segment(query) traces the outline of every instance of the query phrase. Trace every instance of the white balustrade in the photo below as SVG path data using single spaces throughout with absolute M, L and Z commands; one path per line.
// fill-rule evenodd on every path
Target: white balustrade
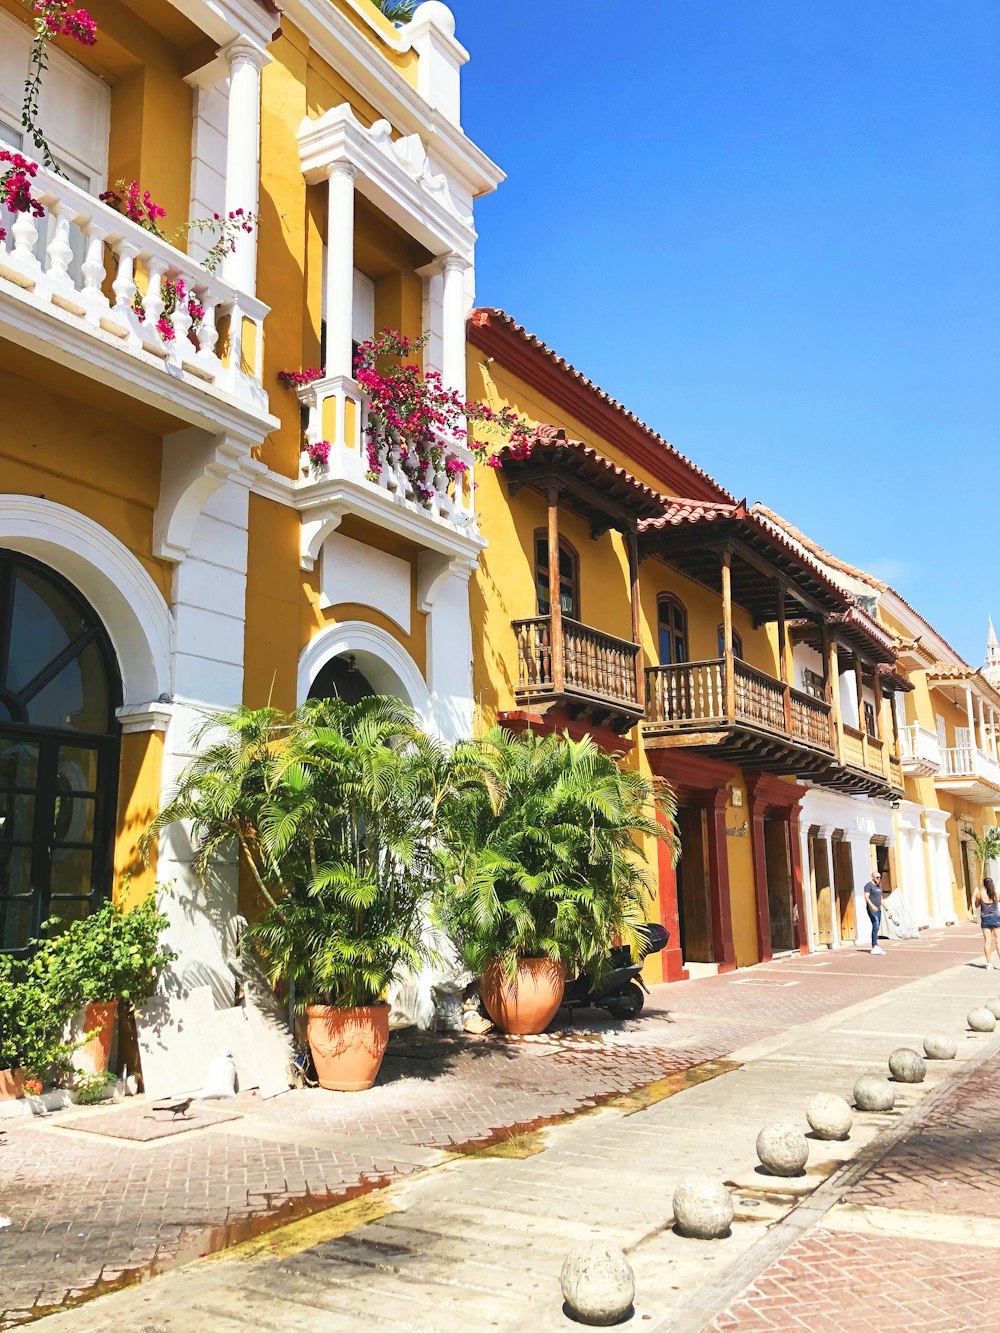
M 980 778 L 1000 788 L 1000 764 L 977 748 L 967 744 L 941 749 L 941 777 Z
M 907 725 L 900 729 L 900 741 L 901 757 L 908 771 L 917 770 L 928 772 L 938 770 L 941 765 L 941 747 L 936 733 L 915 723 Z
M 416 482 L 405 468 L 406 439 L 396 432 L 376 446 L 369 457 L 368 432 L 369 409 L 368 397 L 352 378 L 331 375 L 298 389 L 299 398 L 307 412 L 305 445 L 329 444 L 329 460 L 324 464 L 313 463 L 304 447 L 302 458 L 302 479 L 318 482 L 341 479 L 369 489 L 392 503 L 429 518 L 469 537 L 479 537 L 475 503 L 475 455 L 467 445 L 443 434 L 438 437 L 443 452 L 439 468 Z M 449 459 L 464 464 L 464 471 L 448 472 Z
M 26 294 L 35 305 L 49 303 L 79 320 L 79 328 L 131 352 L 149 352 L 167 373 L 200 387 L 215 386 L 258 411 L 266 408 L 266 397 L 261 384 L 265 304 L 234 288 L 166 241 L 139 226 L 67 180 L 39 166 L 32 190 L 51 218 L 43 260 L 38 257 L 39 227 L 29 213 L 18 213 L 0 247 L 0 279 L 7 279 L 4 295 Z M 228 335 L 219 348 L 219 324 L 228 322 Z M 173 300 L 173 309 L 165 315 L 179 282 L 185 297 Z M 188 302 L 193 301 L 204 313 L 193 318 Z

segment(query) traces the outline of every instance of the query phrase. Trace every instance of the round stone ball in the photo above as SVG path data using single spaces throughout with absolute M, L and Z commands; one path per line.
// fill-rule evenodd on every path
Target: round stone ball
M 957 1053 L 957 1040 L 952 1034 L 938 1031 L 928 1034 L 923 1041 L 926 1058 L 934 1060 L 950 1060 L 955 1058 Z
M 853 1113 L 847 1101 L 838 1095 L 827 1093 L 820 1093 L 813 1098 L 807 1109 L 807 1120 L 813 1132 L 819 1139 L 832 1141 L 848 1139 L 853 1121 Z
M 890 1055 L 888 1063 L 892 1077 L 896 1082 L 912 1084 L 923 1082 L 926 1074 L 926 1066 L 924 1058 L 917 1052 L 909 1048 L 898 1048 Z
M 967 1017 L 967 1022 L 970 1029 L 975 1032 L 986 1033 L 992 1032 L 996 1027 L 997 1020 L 993 1013 L 986 1007 L 979 1007 L 971 1010 Z
M 629 1314 L 635 1295 L 634 1273 L 623 1252 L 617 1247 L 600 1242 L 583 1244 L 570 1251 L 564 1262 L 561 1273 L 562 1296 L 572 1317 L 581 1323 L 594 1326 L 610 1326 L 623 1321 Z
M 990 1010 L 996 1018 L 1000 1019 L 1000 999 L 992 999 L 986 1001 L 984 1007 Z
M 800 1174 L 806 1165 L 809 1150 L 808 1143 L 803 1134 L 794 1126 L 780 1123 L 764 1127 L 758 1135 L 756 1142 L 757 1155 L 763 1167 L 771 1175 L 789 1177 Z
M 869 1073 L 859 1077 L 854 1086 L 854 1099 L 858 1110 L 879 1112 L 892 1110 L 895 1099 L 895 1092 L 888 1080 L 880 1074 Z
M 733 1205 L 732 1196 L 723 1184 L 706 1175 L 697 1175 L 683 1181 L 677 1186 L 673 1198 L 673 1211 L 676 1228 L 684 1236 L 707 1240 L 719 1238 L 728 1233 L 733 1217 Z

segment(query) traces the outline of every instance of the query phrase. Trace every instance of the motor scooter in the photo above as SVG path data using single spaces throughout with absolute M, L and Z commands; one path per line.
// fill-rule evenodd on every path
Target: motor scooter
M 649 993 L 641 975 L 642 960 L 663 950 L 669 941 L 669 931 L 659 923 L 649 922 L 637 928 L 640 939 L 638 960 L 634 959 L 630 947 L 622 945 L 613 947 L 610 954 L 612 968 L 598 988 L 594 989 L 587 975 L 583 973 L 565 985 L 563 1004 L 570 1008 L 603 1008 L 613 1017 L 620 1019 L 634 1017 L 640 1013 L 644 1004 L 644 992 Z

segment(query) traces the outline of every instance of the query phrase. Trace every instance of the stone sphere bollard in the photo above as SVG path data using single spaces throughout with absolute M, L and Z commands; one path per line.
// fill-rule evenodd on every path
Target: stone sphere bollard
M 566 1256 L 561 1273 L 561 1286 L 563 1298 L 572 1317 L 579 1322 L 593 1326 L 610 1326 L 623 1321 L 629 1314 L 635 1295 L 634 1273 L 623 1252 L 614 1246 L 599 1242 L 577 1246 Z
M 990 1033 L 996 1028 L 997 1019 L 989 1009 L 984 1007 L 979 1007 L 971 1010 L 967 1017 L 968 1026 L 973 1031 L 979 1033 Z
M 723 1237 L 729 1229 L 734 1215 L 732 1196 L 723 1184 L 706 1175 L 697 1175 L 683 1181 L 676 1188 L 673 1198 L 673 1211 L 676 1228 L 684 1236 L 707 1240 Z
M 834 1094 L 820 1093 L 813 1098 L 807 1109 L 807 1120 L 814 1134 L 821 1140 L 843 1140 L 848 1138 L 853 1122 L 853 1113 L 850 1106 L 845 1099 Z
M 756 1142 L 756 1149 L 759 1160 L 768 1173 L 776 1176 L 789 1177 L 801 1174 L 807 1162 L 809 1147 L 804 1135 L 794 1126 L 779 1123 L 767 1126 L 759 1132 Z
M 899 1048 L 890 1055 L 888 1065 L 893 1079 L 901 1083 L 915 1084 L 923 1081 L 926 1074 L 926 1066 L 924 1058 L 917 1052 L 909 1048 Z
M 1000 1019 L 1000 999 L 993 999 L 986 1001 L 985 1006 L 996 1018 Z
M 923 1041 L 926 1058 L 936 1060 L 950 1060 L 955 1058 L 957 1053 L 957 1040 L 952 1034 L 941 1032 L 935 1032 L 927 1035 Z
M 880 1074 L 870 1073 L 862 1075 L 856 1082 L 854 1089 L 854 1101 L 859 1110 L 879 1112 L 891 1110 L 894 1106 L 895 1092 L 888 1080 Z

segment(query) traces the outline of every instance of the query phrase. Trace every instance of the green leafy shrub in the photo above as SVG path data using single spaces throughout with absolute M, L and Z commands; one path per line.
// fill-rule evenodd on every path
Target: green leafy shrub
M 109 900 L 85 918 L 67 924 L 54 919 L 45 924 L 52 937 L 37 956 L 38 966 L 45 968 L 52 993 L 73 1009 L 90 1002 L 124 1001 L 136 1004 L 151 994 L 159 970 L 177 955 L 160 945 L 160 936 L 168 924 L 166 916 L 158 910 L 154 893 L 129 910 Z
M 16 960 L 5 954 L 0 954 L 0 1069 L 24 1069 L 28 1075 L 45 1082 L 69 1072 L 75 1043 L 67 1043 L 63 1036 L 65 1025 L 75 1007 L 49 985 L 49 962 L 46 952 L 48 946 L 43 944 L 35 956 L 27 960 Z
M 513 735 L 497 726 L 483 738 L 459 745 L 455 750 L 450 784 L 438 820 L 439 856 L 447 889 L 440 901 L 440 915 L 471 969 L 480 973 L 492 959 L 500 959 L 511 976 L 519 958 L 547 957 L 597 976 L 607 967 L 610 947 L 619 940 L 637 951 L 636 928 L 645 920 L 652 895 L 638 838 L 665 839 L 674 831 L 676 808 L 669 788 L 622 767 L 588 737 L 578 742 L 562 736 Z
M 115 1084 L 117 1080 L 116 1075 L 107 1071 L 78 1074 L 73 1084 L 73 1099 L 77 1104 L 86 1105 L 94 1105 L 100 1102 L 108 1088 Z

